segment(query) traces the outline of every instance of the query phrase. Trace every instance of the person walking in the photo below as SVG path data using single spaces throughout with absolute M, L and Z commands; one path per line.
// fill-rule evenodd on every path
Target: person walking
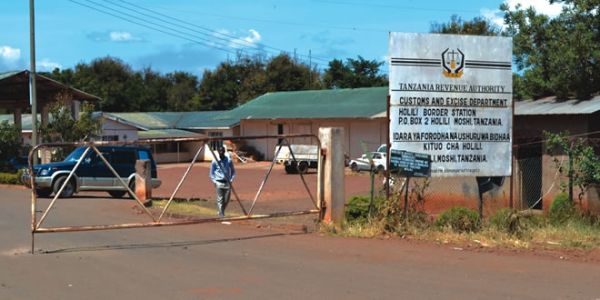
M 210 177 L 215 186 L 216 192 L 216 200 L 218 215 L 221 218 L 225 216 L 225 211 L 230 199 L 231 188 L 231 184 L 236 174 L 236 172 L 231 158 L 226 155 L 226 150 L 224 146 L 220 146 L 218 149 L 219 158 L 212 161 L 210 169 Z

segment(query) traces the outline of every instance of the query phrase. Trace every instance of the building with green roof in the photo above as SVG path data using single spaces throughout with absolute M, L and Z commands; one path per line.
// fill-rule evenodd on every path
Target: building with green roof
M 239 134 L 239 120 L 233 120 L 225 118 L 215 119 L 224 111 L 200 111 L 198 112 L 138 112 L 116 113 L 105 112 L 101 113 L 103 120 L 103 128 L 102 139 L 118 141 L 135 140 L 143 141 L 152 140 L 165 140 L 164 142 L 152 144 L 153 153 L 157 162 L 175 162 L 190 161 L 196 153 L 204 144 L 198 141 L 178 142 L 167 141 L 168 139 L 181 138 L 201 138 L 211 136 L 231 136 Z M 209 159 L 209 151 L 203 151 L 199 159 Z M 210 146 L 215 147 L 221 144 L 221 142 L 213 142 Z
M 287 134 L 312 134 L 317 135 L 319 127 L 342 127 L 345 131 L 345 144 L 346 154 L 352 157 L 359 157 L 364 151 L 363 143 L 369 151 L 373 151 L 380 145 L 386 142 L 388 124 L 386 115 L 388 87 L 298 91 L 267 93 L 227 112 L 223 112 L 215 118 L 232 119 L 240 120 L 240 136 L 249 136 Z M 278 139 L 247 140 L 247 143 L 263 154 L 268 161 L 273 158 Z M 296 138 L 289 142 L 295 144 L 315 144 L 316 140 L 309 138 Z

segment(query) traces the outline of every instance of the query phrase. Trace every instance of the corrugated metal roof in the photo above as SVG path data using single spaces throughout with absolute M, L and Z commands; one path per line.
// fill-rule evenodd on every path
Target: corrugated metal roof
M 64 84 L 55 80 L 40 74 L 36 72 L 36 79 L 38 90 L 38 101 L 45 99 L 54 99 L 58 93 L 62 93 L 66 88 L 71 94 L 74 100 L 97 101 L 101 98 Z M 29 70 L 24 70 L 22 71 L 15 71 L 0 73 L 0 92 L 6 93 L 9 90 L 11 98 L 3 100 L 17 100 L 29 103 Z M 5 95 L 0 94 L 0 98 Z
M 195 133 L 188 131 L 176 129 L 153 129 L 155 130 L 139 131 L 138 134 L 139 139 L 155 139 L 176 138 L 200 137 L 205 137 L 205 135 Z
M 600 111 L 600 96 L 597 96 L 589 100 L 570 100 L 560 101 L 553 98 L 549 98 L 532 101 L 533 100 L 519 101 L 515 102 L 515 115 L 556 115 L 591 114 Z
M 265 119 L 288 118 L 371 118 L 375 115 L 386 111 L 386 101 L 388 93 L 388 87 L 344 89 L 300 91 L 268 93 L 246 103 L 228 112 L 222 114 L 217 118 L 238 119 Z
M 231 128 L 239 124 L 239 119 L 234 119 L 220 118 L 219 116 L 227 111 L 202 111 L 200 112 L 186 112 L 182 113 L 182 117 L 180 119 L 177 123 L 177 128 L 184 129 L 192 129 L 223 128 Z
M 135 112 L 133 113 L 103 113 L 104 116 L 115 121 L 127 123 L 141 129 L 163 129 L 174 128 L 176 121 L 179 117 L 178 115 L 163 113 L 141 112 Z
M 224 119 L 226 118 L 218 119 L 215 118 L 223 112 L 221 111 L 208 111 L 206 112 L 147 112 L 125 113 L 103 113 L 108 118 L 120 122 L 126 123 L 144 130 L 157 129 L 190 129 L 213 128 L 230 128 L 238 124 L 240 120 Z
M 26 72 L 24 71 L 12 71 L 8 72 L 4 72 L 0 73 L 0 80 L 2 80 L 6 78 L 14 76 L 14 75 L 19 73 L 22 72 Z

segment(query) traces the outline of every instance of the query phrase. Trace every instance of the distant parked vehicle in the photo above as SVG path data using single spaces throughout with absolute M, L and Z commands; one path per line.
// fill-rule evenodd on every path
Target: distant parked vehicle
M 8 165 L 11 171 L 17 171 L 28 167 L 28 157 L 26 156 L 17 156 L 12 158 L 8 160 Z
M 359 158 L 354 159 L 349 161 L 349 166 L 352 171 L 357 172 L 363 171 L 367 171 L 371 170 L 371 166 L 368 155 L 370 155 L 373 161 L 373 168 L 376 173 L 382 172 L 386 170 L 387 162 L 387 158 L 386 160 L 387 154 L 384 152 L 371 152 L 368 154 L 364 154 Z
M 90 150 L 59 196 L 67 198 L 80 191 L 106 191 L 113 197 L 117 198 L 122 197 L 126 194 L 127 190 L 115 176 L 108 167 L 94 151 Z M 151 161 L 151 183 L 153 188 L 159 187 L 161 182 L 157 177 L 157 167 L 149 149 L 136 147 L 101 146 L 97 148 L 118 174 L 128 185 L 130 189 L 135 190 L 135 166 L 136 160 L 147 159 Z M 64 161 L 37 165 L 32 167 L 35 174 L 35 185 L 37 196 L 46 197 L 57 193 L 85 151 L 85 147 L 78 147 L 66 157 Z M 27 170 L 21 178 L 24 184 L 31 188 L 30 175 Z
M 278 162 L 283 163 L 287 174 L 293 174 L 298 173 L 305 174 L 309 168 L 317 168 L 318 164 L 319 150 L 317 145 L 305 145 L 295 144 L 290 146 L 293 153 L 293 158 L 287 146 L 283 146 L 279 152 L 276 159 Z M 277 153 L 278 146 L 277 146 L 274 153 Z

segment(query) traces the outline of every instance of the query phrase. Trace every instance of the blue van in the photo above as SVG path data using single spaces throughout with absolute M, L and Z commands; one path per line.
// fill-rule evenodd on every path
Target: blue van
M 60 196 L 67 198 L 80 191 L 107 191 L 112 197 L 119 198 L 126 194 L 127 190 L 97 154 L 91 148 L 63 190 Z M 151 183 L 153 188 L 159 187 L 161 182 L 157 177 L 157 167 L 149 149 L 137 147 L 109 146 L 99 146 L 98 149 L 122 179 L 133 191 L 135 187 L 135 168 L 136 160 L 151 160 Z M 85 147 L 78 147 L 73 151 L 61 162 L 33 165 L 33 171 L 35 175 L 35 184 L 36 192 L 39 197 L 49 197 L 52 193 L 56 194 L 77 162 L 85 151 Z M 30 188 L 30 176 L 28 172 L 23 172 L 22 182 Z

